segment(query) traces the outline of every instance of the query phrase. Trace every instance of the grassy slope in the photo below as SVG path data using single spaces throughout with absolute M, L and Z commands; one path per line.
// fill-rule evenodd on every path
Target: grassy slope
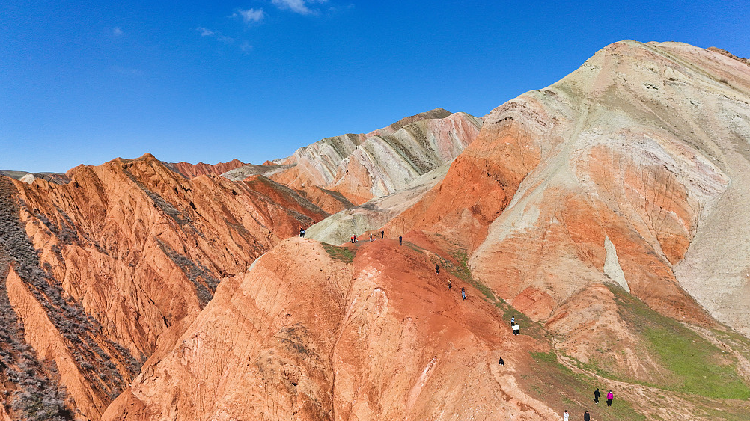
M 649 418 L 643 415 L 649 412 L 654 420 L 654 411 L 639 407 L 620 394 L 616 395 L 614 406 L 607 407 L 604 398 L 612 380 L 656 388 L 658 394 L 665 396 L 676 396 L 693 404 L 701 419 L 717 419 L 735 421 L 750 420 L 746 412 L 749 406 L 750 390 L 737 373 L 736 360 L 730 353 L 725 353 L 691 329 L 672 319 L 660 315 L 616 285 L 610 285 L 610 289 L 615 295 L 621 316 L 632 332 L 641 337 L 644 349 L 665 367 L 668 375 L 657 384 L 646 384 L 615 374 L 617 370 L 605 361 L 594 361 L 588 364 L 572 361 L 580 370 L 574 370 L 559 361 L 555 353 L 532 353 L 533 363 L 519 374 L 520 385 L 532 396 L 545 402 L 561 414 L 564 409 L 568 410 L 572 419 L 582 419 L 583 410 L 588 410 L 594 420 L 613 421 L 641 421 Z M 551 346 L 553 335 L 541 324 L 533 321 L 493 294 L 491 290 L 473 277 L 467 264 L 468 258 L 465 250 L 456 247 L 446 251 L 444 256 L 430 252 L 432 261 L 454 277 L 468 283 L 489 302 L 494 304 L 505 320 L 513 316 L 523 328 L 521 333 Z M 750 353 L 750 340 L 727 331 L 713 331 L 714 335 L 743 354 Z M 323 245 L 333 258 L 349 262 L 354 258 L 354 252 L 349 248 Z M 599 405 L 593 404 L 593 390 L 598 387 L 603 394 Z M 423 252 L 428 252 L 413 243 L 405 242 L 404 246 Z
M 620 286 L 610 285 L 610 290 L 615 294 L 620 314 L 631 330 L 641 337 L 645 349 L 665 367 L 668 374 L 664 381 L 646 386 L 662 389 L 665 396 L 675 393 L 695 404 L 702 416 L 710 419 L 749 420 L 744 402 L 750 398 L 750 389 L 737 372 L 736 359 L 676 320 L 665 317 L 654 311 L 637 298 L 627 293 Z M 584 372 L 575 372 L 558 361 L 557 356 L 553 353 L 532 353 L 534 364 L 528 372 L 520 375 L 522 383 L 530 394 L 562 412 L 566 408 L 574 419 L 581 419 L 584 410 L 589 410 L 594 420 L 645 420 L 644 411 L 620 396 L 616 396 L 615 405 L 606 408 L 604 397 L 607 391 L 606 378 L 636 384 L 640 382 L 614 374 L 616 370 L 605 362 L 588 364 L 576 363 Z M 491 290 L 473 277 L 467 263 L 467 252 L 457 247 L 450 251 L 449 259 L 434 255 L 433 259 L 454 276 L 467 282 L 483 294 L 486 300 L 495 304 L 505 320 L 514 317 L 524 329 L 522 333 L 541 341 L 551 341 L 552 335 L 539 323 L 534 322 L 501 299 L 495 296 Z M 713 331 L 715 335 L 743 354 L 750 353 L 750 339 L 725 331 Z M 598 386 L 603 395 L 599 405 L 593 404 L 593 392 Z
M 750 389 L 738 374 L 736 366 L 736 359 L 687 327 L 673 319 L 661 315 L 652 310 L 639 300 L 618 287 L 610 285 L 610 289 L 615 295 L 621 316 L 635 332 L 641 336 L 648 350 L 655 355 L 671 375 L 662 382 L 652 385 L 663 389 L 719 399 L 750 399 Z

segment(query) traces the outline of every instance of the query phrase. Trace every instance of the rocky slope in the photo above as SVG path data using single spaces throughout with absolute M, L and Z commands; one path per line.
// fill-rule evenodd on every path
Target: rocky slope
M 2 177 L 2 275 L 3 287 L 0 304 L 7 313 L 3 341 L 3 367 L 12 367 L 5 399 L 14 417 L 31 420 L 35 399 L 56 401 L 60 411 L 71 410 L 78 419 L 98 419 L 108 404 L 138 372 L 140 365 L 157 349 L 157 344 L 178 336 L 194 316 L 210 301 L 222 277 L 244 272 L 253 260 L 281 239 L 296 234 L 299 228 L 323 219 L 327 214 L 289 189 L 267 180 L 235 183 L 220 177 L 201 176 L 190 180 L 174 172 L 150 155 L 134 160 L 116 160 L 98 167 L 80 166 L 68 172 L 69 183 L 57 185 L 39 179 L 27 184 Z M 32 370 L 49 386 L 32 388 L 17 375 Z M 55 391 L 64 389 L 66 397 L 58 399 Z
M 288 240 L 259 259 L 248 273 L 225 281 L 220 286 L 214 299 L 161 361 L 144 369 L 137 382 L 108 409 L 103 420 L 199 420 L 218 419 L 269 420 L 291 419 L 308 420 L 442 419 L 449 413 L 451 419 L 551 419 L 555 412 L 517 386 L 513 375 L 517 367 L 528 362 L 528 354 L 511 352 L 522 346 L 535 348 L 532 338 L 513 338 L 510 329 L 490 304 L 475 295 L 463 302 L 458 291 L 467 285 L 455 279 L 454 290 L 447 289 L 447 277 L 435 274 L 430 259 L 422 252 L 398 245 L 396 241 L 378 241 L 364 245 L 350 265 L 328 254 L 347 260 L 347 250 L 326 249 L 317 242 L 298 238 Z M 498 366 L 497 359 L 503 355 L 507 366 Z
M 186 177 L 191 179 L 201 175 L 219 175 L 243 166 L 248 165 L 236 159 L 234 159 L 228 162 L 220 162 L 216 164 L 207 164 L 200 162 L 197 164 L 191 164 L 186 162 L 170 163 L 165 163 L 166 166 L 174 171 L 179 173 Z
M 516 307 L 543 321 L 561 304 L 594 282 L 612 279 L 664 315 L 701 324 L 711 323 L 701 306 L 719 320 L 750 335 L 748 303 L 738 292 L 747 284 L 746 269 L 750 256 L 739 237 L 720 243 L 715 236 L 742 232 L 748 216 L 743 179 L 750 169 L 747 155 L 750 139 L 750 67 L 729 57 L 683 44 L 645 44 L 620 41 L 600 51 L 575 72 L 547 89 L 526 94 L 494 111 L 487 120 L 490 127 L 518 125 L 527 129 L 528 144 L 540 161 L 527 172 L 511 202 L 488 228 L 488 236 L 472 256 L 471 264 L 477 276 Z
M 619 42 L 606 47 L 565 79 L 543 90 L 529 92 L 499 107 L 487 116 L 479 136 L 453 163 L 445 178 L 415 204 L 388 222 L 385 229 L 396 234 L 416 230 L 438 233 L 453 239 L 470 253 L 473 272 L 501 296 L 539 320 L 546 320 L 555 308 L 593 282 L 613 280 L 666 315 L 699 323 L 709 323 L 703 306 L 712 316 L 750 335 L 748 305 L 740 292 L 747 284 L 748 253 L 743 228 L 748 220 L 744 178 L 748 168 L 750 65 L 725 53 L 674 43 Z
M 554 348 L 562 355 L 572 356 L 576 361 L 636 381 L 659 384 L 676 375 L 664 363 L 670 357 L 655 351 L 665 339 L 653 342 L 663 329 L 638 318 L 611 289 L 614 284 L 659 312 L 650 319 L 685 321 L 703 336 L 689 341 L 707 341 L 720 347 L 707 347 L 713 359 L 732 346 L 716 337 L 729 333 L 719 322 L 750 336 L 747 293 L 750 253 L 747 249 L 748 194 L 746 175 L 750 169 L 750 68 L 745 61 L 715 49 L 705 50 L 680 43 L 648 44 L 626 41 L 606 46 L 569 77 L 543 90 L 529 92 L 493 110 L 487 117 L 478 138 L 454 161 L 444 179 L 406 210 L 395 207 L 384 229 L 392 235 L 404 235 L 407 240 L 424 231 L 448 238 L 467 252 L 472 272 L 490 291 L 544 326 L 554 337 Z M 380 224 L 387 209 L 373 216 L 358 211 L 361 220 L 353 227 L 343 212 L 310 229 L 312 233 L 336 231 L 331 222 L 339 218 L 346 229 L 370 227 L 367 217 Z M 723 368 L 733 364 L 745 380 L 747 355 L 734 353 L 736 360 L 717 363 Z M 681 419 L 674 412 L 668 419 Z
M 278 163 L 290 168 L 271 175 L 271 179 L 298 190 L 307 191 L 315 187 L 337 192 L 357 206 L 373 198 L 384 196 L 406 188 L 413 179 L 453 160 L 477 135 L 482 124 L 481 120 L 464 113 L 453 114 L 441 109 L 432 111 L 407 118 L 382 129 L 366 134 L 349 134 L 325 139 L 298 150 L 291 156 Z

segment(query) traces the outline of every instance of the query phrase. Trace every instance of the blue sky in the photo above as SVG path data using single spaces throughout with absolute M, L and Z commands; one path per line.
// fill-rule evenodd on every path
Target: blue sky
M 617 40 L 680 41 L 703 47 L 717 46 L 743 57 L 750 57 L 750 2 L 730 0 L 684 2 L 608 1 L 462 1 L 250 0 L 198 2 L 154 1 L 35 1 L 3 0 L 0 4 L 0 169 L 63 172 L 79 164 L 97 165 L 118 157 L 135 158 L 149 151 L 161 160 L 215 163 L 235 158 L 252 163 L 288 156 L 297 148 L 337 134 L 368 132 L 407 116 L 438 107 L 480 115 L 528 90 L 546 87 L 573 71 L 600 48 Z

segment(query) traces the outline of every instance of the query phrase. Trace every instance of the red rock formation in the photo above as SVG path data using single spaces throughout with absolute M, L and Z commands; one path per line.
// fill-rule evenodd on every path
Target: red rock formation
M 231 170 L 241 167 L 248 164 L 242 162 L 237 159 L 234 159 L 228 162 L 220 162 L 216 164 L 207 164 L 200 162 L 197 164 L 191 164 L 186 162 L 170 163 L 165 163 L 166 166 L 190 179 L 203 175 L 220 175 Z
M 454 418 L 503 419 L 508 417 L 533 420 L 552 419 L 554 411 L 519 388 L 511 374 L 529 358 L 520 348 L 535 349 L 534 341 L 527 337 L 512 339 L 509 327 L 474 289 L 454 278 L 454 290 L 449 290 L 426 255 L 391 240 L 364 244 L 352 265 L 331 258 L 318 242 L 292 238 L 259 259 L 248 273 L 223 282 L 214 299 L 165 358 L 145 369 L 135 384 L 108 409 L 104 420 L 227 419 L 373 420 Z M 460 288 L 466 287 L 470 298 L 462 302 Z M 505 357 L 506 367 L 497 364 L 498 355 Z
M 11 306 L 26 326 L 26 342 L 33 346 L 42 362 L 56 361 L 61 384 L 65 386 L 74 408 L 87 418 L 97 419 L 137 368 L 136 360 L 143 361 L 155 351 L 159 339 L 173 326 L 181 326 L 182 318 L 195 317 L 212 297 L 219 280 L 228 275 L 244 272 L 253 260 L 281 238 L 296 235 L 300 226 L 307 226 L 328 215 L 286 187 L 261 182 L 237 183 L 215 176 L 203 176 L 188 180 L 168 169 L 151 155 L 132 161 L 116 160 L 98 167 L 78 167 L 68 172 L 71 182 L 60 186 L 36 179 L 31 185 L 15 182 L 9 203 L 21 203 L 8 219 L 21 228 L 16 236 L 37 251 L 38 259 L 29 260 L 18 278 L 12 270 L 6 281 Z M 65 301 L 77 305 L 101 325 L 101 337 L 94 335 L 91 343 L 79 349 L 59 339 L 68 332 L 64 327 L 66 316 L 40 313 L 39 308 L 45 306 L 44 295 L 30 297 L 23 285 L 33 284 L 36 279 L 59 289 Z M 85 356 L 93 343 L 104 350 L 102 358 L 113 363 L 121 380 L 112 379 L 105 390 L 98 386 L 86 368 L 91 362 Z M 6 264 L 16 264 L 27 255 L 17 251 Z M 84 356 L 71 362 L 67 354 L 80 351 Z M 5 238 L 5 247 L 12 247 L 14 238 Z M 127 366 L 127 358 L 134 358 L 135 368 Z M 120 357 L 117 346 L 121 346 L 125 356 Z M 47 332 L 40 336 L 39 328 Z
M 402 233 L 412 229 L 441 233 L 472 250 L 484 240 L 488 225 L 497 218 L 510 201 L 523 178 L 539 163 L 540 153 L 538 146 L 534 144 L 532 133 L 542 131 L 545 127 L 538 127 L 540 119 L 528 119 L 519 124 L 514 121 L 512 114 L 534 113 L 529 109 L 523 109 L 518 104 L 511 102 L 497 109 L 485 119 L 485 124 L 476 140 L 454 161 L 445 179 L 429 192 L 421 201 L 389 223 L 386 228 L 389 232 Z M 526 126 L 529 120 L 533 121 L 534 127 Z M 502 114 L 502 118 L 495 117 Z

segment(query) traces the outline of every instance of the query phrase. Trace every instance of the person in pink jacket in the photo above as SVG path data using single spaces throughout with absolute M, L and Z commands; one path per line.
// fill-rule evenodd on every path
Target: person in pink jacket
M 608 406 L 612 406 L 613 396 L 613 394 L 611 390 L 609 390 L 606 397 L 607 399 L 607 404 Z

